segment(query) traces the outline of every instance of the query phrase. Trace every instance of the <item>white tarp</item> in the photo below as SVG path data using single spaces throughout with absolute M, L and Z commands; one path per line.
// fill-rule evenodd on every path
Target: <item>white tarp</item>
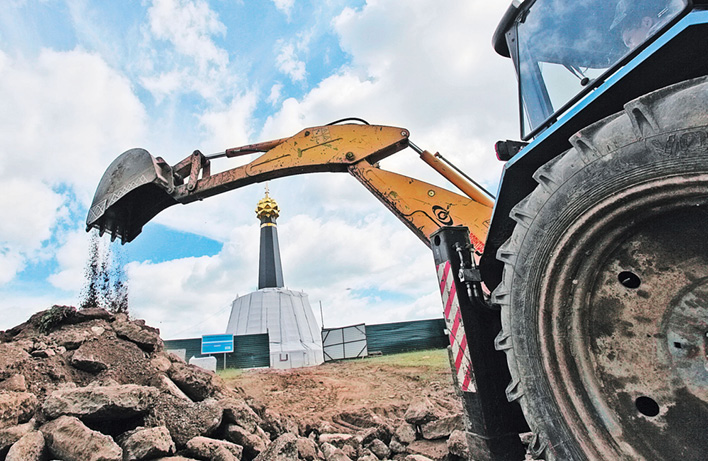
M 233 302 L 226 333 L 240 335 L 269 333 L 271 367 L 283 369 L 317 365 L 324 362 L 322 344 L 319 328 L 309 302 L 307 294 L 280 288 L 265 288 L 237 298 Z

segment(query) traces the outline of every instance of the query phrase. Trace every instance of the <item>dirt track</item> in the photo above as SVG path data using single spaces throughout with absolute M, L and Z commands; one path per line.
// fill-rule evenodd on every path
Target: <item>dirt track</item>
M 247 371 L 233 378 L 225 377 L 230 384 L 240 387 L 249 395 L 262 402 L 268 409 L 293 419 L 303 426 L 317 427 L 324 423 L 332 423 L 340 429 L 355 429 L 357 418 L 379 418 L 389 422 L 402 418 L 409 405 L 426 397 L 443 413 L 458 414 L 463 410 L 454 390 L 446 350 L 438 350 L 384 357 L 378 357 L 325 364 L 315 367 L 284 371 L 266 369 Z

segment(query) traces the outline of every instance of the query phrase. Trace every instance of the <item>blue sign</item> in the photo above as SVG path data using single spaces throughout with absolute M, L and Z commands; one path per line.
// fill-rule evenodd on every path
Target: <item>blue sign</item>
M 226 353 L 230 353 L 234 351 L 234 340 L 232 334 L 221 334 L 217 335 L 202 335 L 201 352 L 203 354 Z

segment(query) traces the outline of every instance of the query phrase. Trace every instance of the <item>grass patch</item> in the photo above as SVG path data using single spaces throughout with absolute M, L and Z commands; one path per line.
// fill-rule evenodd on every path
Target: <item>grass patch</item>
M 377 364 L 382 365 L 409 367 L 428 367 L 432 369 L 438 369 L 442 371 L 448 370 L 450 366 L 447 349 L 435 349 L 433 350 L 428 350 L 408 352 L 396 354 L 377 356 L 373 356 L 363 359 L 363 363 L 375 365 Z
M 427 372 L 433 374 L 450 371 L 450 363 L 447 349 L 434 349 L 430 350 L 425 350 L 378 356 L 371 356 L 359 359 L 349 359 L 332 362 L 327 362 L 322 365 L 360 367 L 367 368 L 379 366 L 397 367 L 404 368 L 427 368 Z M 229 369 L 224 370 L 220 369 L 216 372 L 218 376 L 225 380 L 238 378 L 246 372 L 242 369 Z
M 242 369 L 228 368 L 229 369 L 221 370 L 217 370 L 217 372 L 216 372 L 218 376 L 225 380 L 229 379 L 233 379 L 237 378 L 243 374 L 246 371 Z

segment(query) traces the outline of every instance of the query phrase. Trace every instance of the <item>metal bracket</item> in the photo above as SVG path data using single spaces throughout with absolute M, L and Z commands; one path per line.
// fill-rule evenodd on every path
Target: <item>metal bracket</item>
M 475 249 L 472 244 L 463 245 L 458 242 L 452 245 L 458 256 L 459 264 L 458 277 L 465 286 L 469 297 L 475 307 L 495 311 L 500 310 L 494 305 L 489 303 L 488 298 L 484 293 L 481 284 L 482 280 L 480 271 L 474 259 L 474 253 Z

